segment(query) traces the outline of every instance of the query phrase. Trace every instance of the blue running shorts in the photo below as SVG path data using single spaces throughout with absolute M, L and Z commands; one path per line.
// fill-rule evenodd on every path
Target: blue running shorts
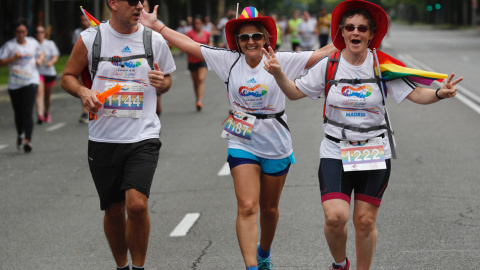
M 239 149 L 229 148 L 227 161 L 231 169 L 239 165 L 246 164 L 258 164 L 261 168 L 261 173 L 272 176 L 281 176 L 286 174 L 289 170 L 290 165 L 296 163 L 296 161 L 293 153 L 289 156 L 285 158 L 281 159 L 268 159 L 257 156 L 249 152 Z

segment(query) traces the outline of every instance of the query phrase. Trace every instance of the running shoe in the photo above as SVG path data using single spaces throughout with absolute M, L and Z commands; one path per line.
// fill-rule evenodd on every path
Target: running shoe
M 201 111 L 203 106 L 202 102 L 201 101 L 197 101 L 196 103 L 196 107 L 197 111 Z
M 272 270 L 273 268 L 273 264 L 271 263 L 271 259 L 270 255 L 268 258 L 263 258 L 260 256 L 259 255 L 257 251 L 257 262 L 258 270 Z M 260 244 L 257 244 L 257 250 L 258 248 Z
M 82 123 L 86 124 L 90 122 L 89 121 L 88 114 L 86 113 L 82 113 L 81 118 L 80 116 L 79 122 Z
M 347 257 L 346 260 L 346 265 L 344 267 L 337 265 L 336 266 L 333 262 L 332 265 L 333 266 L 330 266 L 329 270 L 337 270 L 335 269 L 344 270 L 351 270 L 351 267 L 350 262 Z
M 44 121 L 44 117 L 40 115 L 39 114 L 37 120 L 37 124 L 39 124 L 39 125 L 43 123 Z
M 28 140 L 26 140 L 25 144 L 23 146 L 24 152 L 28 153 L 32 151 L 33 148 L 31 142 Z
M 44 120 L 46 123 L 50 123 L 51 121 L 51 116 L 49 112 L 46 112 L 44 115 Z
M 23 146 L 23 139 L 22 137 L 18 137 L 17 139 L 17 143 L 16 141 L 17 148 L 19 151 L 22 150 Z

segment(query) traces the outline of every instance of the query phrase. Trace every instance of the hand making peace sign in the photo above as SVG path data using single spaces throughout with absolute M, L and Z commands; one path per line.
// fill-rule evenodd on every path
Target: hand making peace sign
M 268 72 L 274 76 L 281 74 L 282 70 L 277 58 L 276 59 L 275 54 L 271 46 L 268 47 L 269 51 L 268 53 L 265 48 L 262 48 L 262 50 L 265 55 L 267 59 L 267 60 L 264 61 L 264 69 Z
M 440 98 L 451 98 L 455 96 L 457 92 L 457 90 L 455 86 L 457 84 L 463 80 L 463 77 L 461 77 L 452 82 L 452 80 L 455 75 L 455 73 L 452 73 L 447 79 L 447 81 L 445 82 L 437 93 Z

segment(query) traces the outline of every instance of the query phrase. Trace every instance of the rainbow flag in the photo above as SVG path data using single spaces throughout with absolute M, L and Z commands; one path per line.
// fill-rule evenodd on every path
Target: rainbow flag
M 82 6 L 81 5 L 80 8 L 83 13 L 87 18 L 90 22 L 92 26 L 93 27 L 94 27 L 100 24 L 100 22 L 91 15 L 85 10 L 84 10 Z
M 435 81 L 443 82 L 442 81 L 449 76 L 446 74 L 437 73 L 414 69 L 408 68 L 400 61 L 378 50 L 376 51 L 380 67 L 380 71 L 383 79 L 388 80 L 396 79 L 398 78 L 407 77 L 413 81 L 420 84 L 429 86 Z M 378 76 L 377 68 L 374 69 Z

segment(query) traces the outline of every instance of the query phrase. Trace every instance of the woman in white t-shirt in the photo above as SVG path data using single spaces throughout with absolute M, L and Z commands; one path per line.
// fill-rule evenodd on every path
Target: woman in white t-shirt
M 25 21 L 19 20 L 14 26 L 15 38 L 8 41 L 0 48 L 0 66 L 9 65 L 8 91 L 14 111 L 15 123 L 17 131 L 17 148 L 29 152 L 33 149 L 31 144 L 33 129 L 33 111 L 39 80 L 39 75 L 37 67 L 43 60 L 43 54 L 41 51 L 39 43 L 32 37 L 27 37 L 27 25 Z
M 336 48 L 341 50 L 335 78 L 327 77 L 327 66 L 330 60 L 325 58 L 310 68 L 307 74 L 294 82 L 281 70 L 282 64 L 271 51 L 271 56 L 265 64 L 265 69 L 272 74 L 287 97 L 292 100 L 308 97 L 315 99 L 321 96 L 325 97 L 325 117 L 323 127 L 326 138 L 322 141 L 320 149 L 320 165 L 318 173 L 325 219 L 324 231 L 329 248 L 335 261 L 330 269 L 351 269 L 346 254 L 347 230 L 346 224 L 349 218 L 351 193 L 355 194 L 354 200 L 353 221 L 355 228 L 355 238 L 357 269 L 361 270 L 370 268 L 377 240 L 376 220 L 382 197 L 389 181 L 391 152 L 389 140 L 383 135 L 389 128 L 384 107 L 384 95 L 374 71 L 374 53 L 371 49 L 378 48 L 388 29 L 388 17 L 380 6 L 362 0 L 347 0 L 337 5 L 332 15 L 332 39 Z M 407 99 L 420 104 L 428 104 L 436 102 L 441 99 L 454 97 L 456 93 L 455 85 L 464 78 L 453 81 L 453 73 L 444 85 L 436 91 L 418 86 L 407 78 L 402 78 L 386 81 L 389 96 L 398 104 Z M 325 93 L 329 84 L 331 89 Z
M 263 69 L 262 61 L 266 60 L 261 49 L 276 45 L 276 25 L 271 17 L 259 17 L 256 8 L 246 7 L 239 19 L 230 20 L 225 27 L 228 44 L 231 50 L 216 48 L 200 44 L 158 22 L 155 17 L 157 6 L 151 15 L 143 11 L 141 18 L 143 24 L 157 31 L 178 48 L 206 62 L 209 69 L 214 70 L 226 85 L 232 112 L 225 124 L 223 135 L 228 140 L 228 159 L 234 184 L 238 204 L 237 221 L 237 236 L 246 267 L 252 269 L 264 269 L 271 269 L 270 249 L 274 236 L 279 215 L 278 205 L 290 164 L 295 163 L 285 109 L 285 97 L 272 76 Z M 325 50 L 295 53 L 291 52 L 278 53 L 278 59 L 287 67 L 285 71 L 289 79 L 294 79 L 303 74 L 305 70 L 326 54 L 329 48 Z M 257 246 L 258 237 L 257 218 L 260 207 L 261 243 Z
M 56 79 L 56 75 L 57 75 L 54 64 L 57 62 L 59 55 L 59 51 L 53 40 L 46 39 L 46 34 L 44 26 L 38 26 L 36 29 L 36 37 L 40 45 L 42 51 L 45 55 L 42 64 L 39 66 L 40 80 L 36 101 L 37 109 L 37 123 L 40 124 L 43 122 L 50 123 L 51 121 L 50 109 L 51 101 L 51 96 Z

